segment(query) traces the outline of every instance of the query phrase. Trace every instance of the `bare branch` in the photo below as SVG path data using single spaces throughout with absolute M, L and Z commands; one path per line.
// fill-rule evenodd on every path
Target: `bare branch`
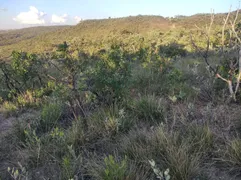
M 227 23 L 231 12 L 231 6 L 229 12 L 224 20 L 224 23 L 222 29 L 222 53 L 224 50 L 224 40 L 225 42 L 224 38 L 226 26 Z
M 216 77 L 219 78 L 224 81 L 228 83 L 229 83 L 229 80 L 228 80 L 224 78 L 218 73 L 217 72 Z
M 201 54 L 205 61 L 205 62 L 209 68 L 210 72 L 213 72 L 216 76 L 218 78 L 227 83 L 230 95 L 235 102 L 236 100 L 236 95 L 238 91 L 240 86 L 241 76 L 241 48 L 240 48 L 238 61 L 235 60 L 230 57 L 225 57 L 225 51 L 224 53 L 225 45 L 225 32 L 227 28 L 227 24 L 229 21 L 230 16 L 231 12 L 231 7 L 229 11 L 229 12 L 225 18 L 223 20 L 222 32 L 221 45 L 221 52 L 220 63 L 222 58 L 227 58 L 227 60 L 230 60 L 229 67 L 229 74 L 227 78 L 222 77 L 218 72 L 218 68 L 217 66 L 216 70 L 213 68 L 209 62 L 209 56 L 210 44 L 211 30 L 214 20 L 214 13 L 211 14 L 211 20 L 209 26 L 210 27 L 206 26 L 206 32 L 204 27 L 202 30 L 200 27 L 196 26 L 198 30 L 202 32 L 202 35 L 205 35 L 206 39 L 206 49 L 202 51 L 202 49 L 197 46 L 194 41 L 192 37 L 192 35 L 190 35 L 191 39 L 191 42 L 193 46 L 197 51 L 197 52 Z M 239 8 L 236 13 L 236 15 L 233 21 L 230 20 L 230 24 L 228 27 L 230 37 L 229 42 L 229 49 L 232 50 L 236 50 L 236 47 L 241 45 L 241 40 L 235 28 L 239 13 Z M 235 73 L 237 69 L 237 65 L 239 65 L 238 74 L 236 78 L 236 87 L 234 87 L 233 77 L 235 76 Z M 238 43 L 238 45 L 233 44 L 233 38 L 235 38 Z
M 239 73 L 237 78 L 237 82 L 235 90 L 235 95 L 237 93 L 240 85 L 241 75 L 241 49 L 239 52 L 239 62 L 238 60 L 239 64 Z
M 235 36 L 241 45 L 241 40 L 238 35 L 236 30 L 235 29 L 236 22 L 239 14 L 239 8 L 236 13 L 236 14 L 235 18 L 233 22 L 231 20 L 230 22 L 232 29 L 232 30 L 235 35 Z
M 211 28 L 213 24 L 215 15 L 214 14 L 214 10 L 212 10 L 211 15 L 211 19 L 208 31 L 208 35 L 210 35 Z

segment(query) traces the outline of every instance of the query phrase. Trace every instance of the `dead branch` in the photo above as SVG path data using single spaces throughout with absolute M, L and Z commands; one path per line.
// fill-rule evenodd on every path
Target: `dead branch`
M 235 94 L 237 94 L 240 84 L 241 74 L 241 49 L 239 52 L 239 71 L 237 79 L 237 82 L 235 90 Z
M 236 101 L 236 95 L 239 89 L 241 77 L 241 50 L 240 48 L 238 61 L 234 62 L 233 63 L 233 59 L 229 58 L 227 59 L 230 59 L 229 67 L 230 69 L 228 78 L 223 77 L 223 76 L 218 73 L 218 66 L 216 70 L 213 68 L 209 62 L 209 58 L 210 42 L 211 30 L 214 20 L 214 13 L 212 12 L 209 26 L 210 27 L 206 26 L 206 30 L 200 28 L 200 27 L 196 26 L 198 30 L 202 32 L 205 36 L 206 40 L 206 49 L 202 53 L 200 49 L 197 45 L 196 45 L 192 37 L 192 35 L 190 35 L 191 42 L 196 51 L 201 54 L 205 61 L 205 62 L 209 68 L 209 70 L 215 74 L 217 78 L 218 78 L 227 83 L 230 94 L 234 101 Z M 232 48 L 231 45 L 232 43 L 233 33 L 240 47 L 241 41 L 241 40 L 235 28 L 239 13 L 239 8 L 236 13 L 236 15 L 233 21 L 230 20 L 230 25 L 231 25 L 229 30 L 230 36 L 229 44 L 229 48 Z M 227 25 L 231 12 L 231 7 L 229 11 L 229 12 L 225 18 L 223 20 L 222 32 L 221 51 L 222 55 L 221 53 L 222 58 L 225 58 L 225 51 L 224 53 L 225 45 L 225 33 Z M 236 78 L 236 85 L 234 89 L 233 81 L 233 77 L 234 77 L 237 65 L 239 66 L 238 71 L 238 75 Z M 236 47 L 234 44 L 233 48 L 235 48 Z M 220 61 L 221 63 L 221 59 L 220 57 Z
M 226 26 L 227 23 L 231 12 L 231 8 L 230 6 L 229 12 L 225 19 L 224 18 L 224 23 L 222 29 L 222 54 L 224 50 L 224 43 L 225 39 L 224 38 Z

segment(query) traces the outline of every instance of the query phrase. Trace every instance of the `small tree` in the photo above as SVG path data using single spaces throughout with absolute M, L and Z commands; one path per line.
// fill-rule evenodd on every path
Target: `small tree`
M 43 73 L 44 69 L 43 64 L 44 62 L 41 61 L 36 54 L 29 54 L 31 53 L 13 51 L 12 54 L 10 63 L 4 62 L 0 62 L 0 79 L 3 83 L 3 87 L 5 85 L 9 91 L 10 92 L 15 94 L 18 93 L 20 94 L 28 89 L 35 89 L 41 87 L 45 85 L 45 73 Z
M 236 95 L 237 95 L 239 88 L 241 76 L 241 50 L 240 48 L 241 44 L 241 40 L 239 37 L 238 26 L 237 21 L 239 13 L 239 8 L 236 12 L 235 18 L 232 21 L 230 17 L 231 13 L 230 10 L 227 16 L 223 19 L 223 23 L 221 35 L 221 44 L 218 50 L 219 60 L 220 58 L 220 64 L 213 67 L 210 62 L 210 56 L 209 58 L 210 53 L 211 41 L 211 33 L 214 20 L 214 14 L 212 11 L 210 25 L 205 28 L 201 28 L 196 26 L 201 33 L 205 37 L 206 41 L 206 47 L 203 49 L 197 46 L 197 44 L 193 38 L 191 34 L 190 36 L 191 42 L 196 51 L 201 54 L 210 71 L 218 78 L 227 83 L 227 84 L 231 98 L 235 101 L 237 101 Z M 220 65 L 225 63 L 228 69 L 226 74 L 222 69 L 223 69 Z M 237 55 L 237 51 L 238 52 L 238 58 Z
M 57 52 L 53 54 L 52 55 L 48 60 L 49 64 L 55 68 L 61 75 L 58 77 L 53 77 L 49 75 L 47 76 L 51 79 L 58 83 L 65 84 L 66 90 L 67 91 L 68 91 L 66 99 L 67 103 L 70 107 L 75 119 L 78 119 L 80 115 L 83 119 L 83 123 L 85 128 L 87 128 L 86 116 L 86 112 L 85 112 L 83 96 L 84 92 L 89 88 L 84 87 L 86 86 L 86 81 L 87 77 L 86 73 L 88 70 L 88 68 L 90 61 L 88 54 L 85 53 L 78 49 L 79 48 L 74 49 L 69 46 L 65 41 L 63 44 L 59 44 L 57 47 Z

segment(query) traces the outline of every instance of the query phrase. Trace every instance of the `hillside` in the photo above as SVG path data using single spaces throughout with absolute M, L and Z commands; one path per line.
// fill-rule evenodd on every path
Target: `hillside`
M 61 29 L 64 29 L 68 27 L 68 26 L 42 26 L 38 27 L 34 27 L 21 29 L 14 30 L 10 30 L 0 31 L 0 46 L 2 46 L 14 44 L 24 40 L 30 39 L 35 37 L 41 35 L 51 32 Z
M 165 33 L 171 31 L 172 34 L 176 34 L 183 30 L 187 34 L 192 29 L 196 28 L 195 25 L 203 27 L 210 22 L 210 14 L 198 14 L 191 16 L 182 16 L 174 18 L 165 18 L 161 16 L 132 16 L 121 18 L 94 20 L 87 20 L 80 23 L 75 26 L 70 26 L 68 27 L 64 26 L 42 27 L 29 28 L 23 29 L 0 33 L 0 59 L 9 57 L 12 51 L 17 50 L 27 51 L 35 53 L 40 53 L 46 51 L 52 51 L 56 44 L 62 43 L 64 41 L 84 47 L 84 49 L 92 52 L 107 47 L 105 46 L 115 41 L 122 42 L 129 45 L 133 43 L 137 43 L 138 39 L 144 37 L 147 43 L 148 42 L 158 41 L 166 38 Z M 225 13 L 223 14 L 217 14 L 214 24 L 218 25 L 222 24 L 223 19 L 226 15 Z M 173 36 L 174 40 L 178 37 Z M 168 38 L 171 36 L 168 33 Z M 186 42 L 186 39 L 182 40 Z
M 12 55 L 8 62 L 0 61 L 0 179 L 35 180 L 49 179 L 54 180 L 154 180 L 158 179 L 175 180 L 241 180 L 241 110 L 241 88 L 240 84 L 241 72 L 241 40 L 240 21 L 234 21 L 231 15 L 227 22 L 233 22 L 234 26 L 227 25 L 223 35 L 221 26 L 225 14 L 217 14 L 212 29 L 206 33 L 205 29 L 210 20 L 210 14 L 197 14 L 192 16 L 177 16 L 173 18 L 165 18 L 158 16 L 140 16 L 110 19 L 84 21 L 75 26 L 65 27 L 40 27 L 0 32 L 4 39 L 0 48 L 2 58 Z

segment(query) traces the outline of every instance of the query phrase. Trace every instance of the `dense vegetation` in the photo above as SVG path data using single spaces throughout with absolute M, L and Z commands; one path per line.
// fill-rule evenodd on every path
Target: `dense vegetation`
M 241 141 L 240 137 L 241 119 L 240 103 L 241 99 L 239 87 L 234 97 L 230 95 L 228 83 L 239 84 L 238 53 L 240 42 L 239 19 L 235 20 L 231 13 L 231 22 L 235 22 L 233 31 L 237 36 L 229 34 L 231 25 L 224 26 L 224 32 L 222 37 L 222 19 L 225 15 L 218 15 L 210 30 L 201 27 L 204 23 L 208 24 L 212 15 L 199 15 L 188 17 L 179 16 L 172 19 L 143 16 L 104 20 L 85 21 L 74 27 L 69 27 L 15 43 L 1 47 L 4 52 L 3 59 L 0 63 L 0 131 L 0 179 L 65 179 L 142 180 L 150 179 L 175 180 L 239 179 L 241 175 Z M 10 58 L 5 58 L 10 50 L 12 51 Z
M 52 26 L 48 27 L 49 26 L 45 27 L 36 27 L 28 28 L 17 30 L 12 30 L 0 31 L 0 46 L 9 45 L 16 43 L 20 41 L 33 38 L 40 35 L 45 34 L 50 32 L 67 28 L 69 26 Z
M 148 46 L 152 43 L 156 43 L 158 45 L 164 45 L 172 42 L 173 41 L 187 46 L 190 44 L 189 41 L 190 30 L 197 31 L 196 25 L 203 27 L 210 21 L 210 14 L 199 14 L 188 17 L 165 18 L 161 16 L 132 16 L 128 17 L 98 20 L 86 20 L 81 22 L 75 26 L 65 27 L 44 27 L 30 28 L 19 30 L 8 31 L 3 34 L 0 33 L 0 59 L 4 60 L 11 55 L 12 50 L 23 51 L 33 53 L 51 52 L 56 50 L 55 45 L 66 41 L 70 44 L 78 47 L 91 54 L 103 49 L 105 49 L 115 41 L 122 42 L 125 47 L 130 51 L 136 51 L 140 45 L 140 40 L 144 38 L 147 46 Z M 226 14 L 217 14 L 214 22 L 217 28 L 221 25 Z

